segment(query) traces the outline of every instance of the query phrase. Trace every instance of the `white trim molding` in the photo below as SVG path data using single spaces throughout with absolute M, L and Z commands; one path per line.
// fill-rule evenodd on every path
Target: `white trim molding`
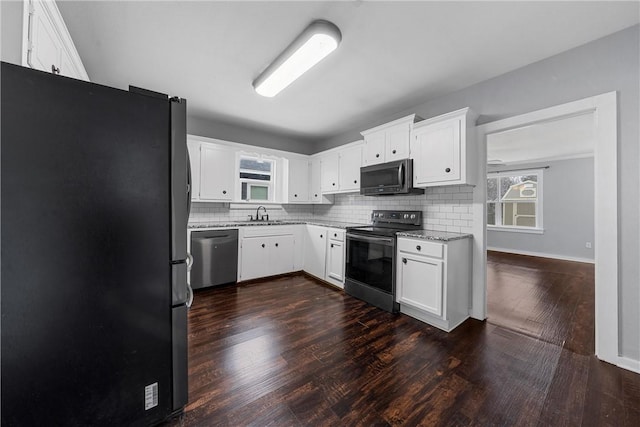
M 487 225 L 487 231 L 506 232 L 526 233 L 531 234 L 544 234 L 544 228 L 525 227 L 507 226 L 503 226 Z
M 628 357 L 620 356 L 618 360 L 617 366 L 624 369 L 640 374 L 640 361 L 629 358 Z
M 595 200 L 595 242 L 595 351 L 598 358 L 618 366 L 621 362 L 619 346 L 619 327 L 618 200 L 618 133 L 617 92 L 611 92 L 481 125 L 476 128 L 479 158 L 478 179 L 486 177 L 487 168 L 486 139 L 488 135 L 535 124 L 579 115 L 592 114 L 595 141 L 594 156 Z M 474 189 L 473 207 L 474 261 L 471 316 L 478 319 L 486 319 L 486 186 L 479 186 Z
M 579 262 L 584 263 L 595 264 L 595 260 L 586 258 L 576 257 L 564 255 L 543 253 L 539 252 L 530 251 L 526 251 L 504 248 L 491 247 L 487 247 L 487 251 L 492 251 L 504 253 L 510 253 L 520 255 L 532 256 L 537 257 L 555 259 L 569 261 Z

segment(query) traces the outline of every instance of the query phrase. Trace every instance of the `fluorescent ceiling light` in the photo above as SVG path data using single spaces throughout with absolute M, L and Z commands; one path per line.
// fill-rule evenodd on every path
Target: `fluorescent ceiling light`
M 341 32 L 334 24 L 323 20 L 316 20 L 309 25 L 254 81 L 253 85 L 257 93 L 266 97 L 273 97 L 337 48 L 341 40 Z

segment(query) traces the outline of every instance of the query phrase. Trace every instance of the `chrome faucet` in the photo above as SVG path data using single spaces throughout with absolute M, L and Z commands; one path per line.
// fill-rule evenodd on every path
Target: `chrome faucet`
M 264 206 L 259 206 L 256 211 L 256 221 L 263 220 L 264 220 L 264 214 L 261 218 L 259 215 L 259 211 L 261 208 L 263 209 L 266 216 L 266 219 L 268 222 L 269 218 L 266 209 Z

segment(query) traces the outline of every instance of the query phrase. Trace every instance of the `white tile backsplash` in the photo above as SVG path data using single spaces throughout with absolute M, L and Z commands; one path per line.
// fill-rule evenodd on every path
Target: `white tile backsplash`
M 421 210 L 423 217 L 423 228 L 432 230 L 453 232 L 472 233 L 472 208 L 473 186 L 446 186 L 426 189 L 425 194 L 419 195 L 367 197 L 354 193 L 335 195 L 334 204 L 330 205 L 282 205 L 282 209 L 266 208 L 271 220 L 322 220 L 335 222 L 370 223 L 372 210 Z M 223 221 L 235 222 L 247 220 L 249 215 L 255 215 L 255 209 L 230 209 L 228 203 L 194 203 L 189 221 L 195 223 Z

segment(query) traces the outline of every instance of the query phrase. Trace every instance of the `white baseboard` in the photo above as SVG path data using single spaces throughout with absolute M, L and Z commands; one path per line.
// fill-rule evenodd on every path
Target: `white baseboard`
M 521 255 L 533 256 L 538 257 L 549 258 L 562 260 L 579 262 L 586 263 L 595 264 L 595 260 L 591 259 L 562 255 L 542 253 L 538 252 L 526 251 L 511 249 L 491 247 L 487 247 L 487 250 L 506 253 L 511 253 Z
M 636 360 L 629 358 L 621 356 L 619 356 L 617 366 L 624 369 L 640 374 L 640 360 Z

